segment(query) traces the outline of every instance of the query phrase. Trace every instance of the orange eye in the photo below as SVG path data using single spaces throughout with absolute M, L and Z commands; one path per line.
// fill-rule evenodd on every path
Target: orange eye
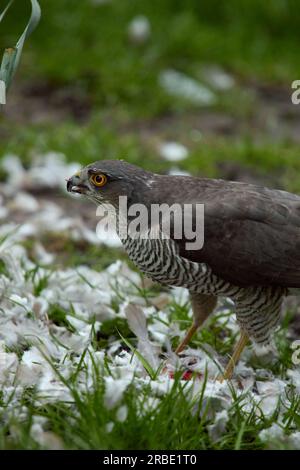
M 105 185 L 107 181 L 107 177 L 103 174 L 95 174 L 91 176 L 91 180 L 92 182 L 95 186 L 100 187 Z

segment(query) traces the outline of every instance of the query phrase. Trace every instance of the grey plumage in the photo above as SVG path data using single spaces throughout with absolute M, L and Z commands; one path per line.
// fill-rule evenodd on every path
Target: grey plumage
M 283 297 L 288 294 L 288 288 L 300 288 L 300 196 L 282 191 L 268 189 L 250 184 L 184 176 L 157 175 L 121 161 L 99 161 L 83 169 L 77 181 L 70 179 L 68 185 L 69 190 L 75 187 L 95 202 L 110 202 L 118 209 L 117 200 L 120 195 L 127 195 L 129 203 L 158 204 L 205 204 L 205 241 L 202 250 L 187 250 L 184 237 L 180 240 L 159 238 L 155 239 L 127 238 L 122 240 L 129 256 L 144 273 L 156 281 L 172 286 L 180 286 L 188 288 L 192 296 L 204 294 L 212 298 L 223 296 L 231 297 L 235 303 L 237 320 L 242 329 L 255 341 L 262 344 L 269 341 L 271 332 L 278 325 Z M 89 177 L 91 171 L 104 173 L 109 181 L 103 188 L 95 188 L 90 184 Z

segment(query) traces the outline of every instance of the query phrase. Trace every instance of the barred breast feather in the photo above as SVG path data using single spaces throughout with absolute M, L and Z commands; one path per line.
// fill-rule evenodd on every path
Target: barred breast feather
M 173 240 L 161 237 L 155 239 L 134 237 L 128 237 L 122 240 L 129 257 L 145 275 L 157 282 L 171 286 L 179 286 L 187 288 L 190 292 L 194 292 L 219 296 L 230 297 L 235 303 L 237 320 L 240 325 L 257 344 L 265 344 L 269 342 L 271 333 L 278 326 L 280 319 L 280 314 L 283 296 L 287 293 L 285 288 L 280 288 L 272 286 L 260 287 L 240 287 L 226 281 L 215 275 L 210 267 L 205 263 L 197 263 L 180 256 L 178 246 Z

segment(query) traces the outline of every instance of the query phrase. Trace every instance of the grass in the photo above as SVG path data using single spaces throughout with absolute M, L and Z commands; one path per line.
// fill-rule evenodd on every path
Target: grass
M 179 449 L 190 450 L 194 449 L 203 450 L 212 449 L 257 450 L 265 448 L 265 444 L 258 439 L 258 433 L 276 422 L 277 415 L 268 418 L 261 416 L 259 420 L 255 413 L 255 405 L 251 412 L 246 414 L 242 411 L 241 403 L 237 402 L 230 410 L 231 418 L 228 425 L 226 434 L 217 442 L 212 442 L 207 432 L 207 427 L 213 423 L 212 419 L 207 418 L 205 411 L 210 407 L 208 401 L 201 417 L 197 411 L 201 401 L 191 403 L 184 394 L 180 383 L 176 382 L 169 394 L 162 399 L 157 407 L 145 411 L 143 403 L 147 400 L 147 392 L 137 394 L 131 390 L 127 391 L 124 401 L 128 411 L 128 417 L 125 424 L 116 421 L 116 410 L 103 410 L 103 388 L 100 384 L 93 394 L 88 394 L 80 398 L 76 395 L 76 405 L 71 408 L 65 404 L 37 408 L 32 407 L 30 412 L 31 416 L 42 416 L 48 420 L 50 429 L 60 438 L 65 448 L 74 449 L 158 449 L 172 450 Z M 14 440 L 6 435 L 2 448 L 19 448 L 32 449 L 41 447 L 31 438 Z M 300 422 L 298 411 L 299 401 L 296 401 L 287 413 L 287 422 L 293 427 L 294 421 Z M 25 426 L 18 423 L 20 433 L 26 429 L 27 434 L 30 427 L 31 419 L 29 418 Z M 114 423 L 113 431 L 108 432 L 107 423 Z M 5 435 L 6 428 L 1 432 Z
M 53 263 L 53 268 L 56 268 L 64 266 L 73 267 L 83 264 L 99 271 L 109 266 L 114 261 L 118 259 L 124 260 L 127 256 L 122 249 L 111 248 L 107 247 L 103 251 L 96 246 L 82 240 L 73 240 L 68 237 L 67 234 L 58 233 L 53 231 L 54 232 L 48 232 L 43 236 L 40 237 L 40 241 L 51 253 L 55 254 L 55 259 Z M 23 242 L 23 246 L 27 249 L 30 256 L 33 262 L 37 263 L 33 252 L 34 238 L 29 238 Z M 36 289 L 40 289 L 40 285 L 37 285 Z M 38 282 L 45 282 L 45 279 Z
M 157 83 L 157 72 L 164 67 L 172 67 L 196 73 L 201 62 L 218 63 L 245 77 L 261 77 L 265 79 L 289 80 L 298 73 L 298 55 L 296 45 L 299 41 L 299 30 L 296 16 L 297 2 L 293 0 L 284 2 L 274 1 L 263 4 L 258 0 L 231 0 L 227 2 L 187 0 L 189 1 L 156 0 L 150 3 L 145 0 L 136 0 L 120 2 L 109 2 L 105 5 L 95 6 L 90 2 L 80 3 L 75 0 L 54 0 L 50 2 L 41 0 L 43 15 L 42 23 L 30 41 L 30 51 L 25 51 L 22 74 L 44 78 L 62 84 L 80 85 L 80 89 L 95 98 L 99 104 L 105 107 L 118 102 L 130 103 L 130 109 L 144 115 L 163 110 L 173 104 L 161 93 Z M 25 23 L 29 12 L 28 1 L 14 7 L 1 27 L 2 33 L 2 44 L 9 44 Z M 150 41 L 141 47 L 130 45 L 126 29 L 130 21 L 137 14 L 146 15 L 150 21 L 152 33 Z
M 167 172 L 171 165 L 160 158 L 156 141 L 167 139 L 171 140 L 175 138 L 175 133 L 166 137 L 165 132 L 157 133 L 156 138 L 146 140 L 133 130 L 124 132 L 108 126 L 98 118 L 79 128 L 75 125 L 67 122 L 62 124 L 58 127 L 41 126 L 37 136 L 37 128 L 17 128 L 17 132 L 6 144 L 2 143 L 3 154 L 22 154 L 24 166 L 28 165 L 33 155 L 46 153 L 49 149 L 64 153 L 69 161 L 77 161 L 84 165 L 96 160 L 103 159 L 125 158 L 130 162 L 156 172 Z M 190 152 L 188 158 L 179 164 L 181 169 L 189 171 L 195 175 L 213 177 L 221 177 L 227 173 L 227 178 L 235 178 L 234 174 L 235 170 L 247 172 L 253 177 L 270 186 L 282 188 L 295 192 L 300 191 L 299 173 L 300 169 L 298 144 L 288 140 L 272 142 L 265 137 L 256 142 L 248 135 L 241 135 L 229 138 L 220 137 L 216 140 L 213 136 L 205 136 L 198 141 L 194 141 L 192 136 L 186 135 L 182 132 L 182 138 L 186 141 Z M 1 179 L 6 179 L 4 174 Z
M 10 400 L 2 400 L 0 410 L 4 424 L 0 432 L 0 449 L 40 449 L 53 446 L 66 449 L 126 449 L 203 450 L 212 449 L 257 450 L 271 447 L 284 449 L 290 447 L 282 441 L 263 442 L 259 436 L 259 432 L 278 422 L 279 407 L 270 415 L 265 415 L 256 402 L 246 408 L 245 403 L 252 404 L 247 391 L 237 396 L 233 387 L 231 392 L 235 398 L 227 408 L 228 418 L 226 425 L 226 432 L 222 432 L 219 437 L 213 438 L 209 430 L 214 424 L 216 409 L 214 398 L 204 393 L 208 382 L 206 377 L 197 393 L 191 393 L 194 386 L 193 381 L 182 381 L 180 371 L 175 376 L 168 393 L 154 394 L 150 379 L 141 381 L 137 376 L 128 386 L 122 398 L 112 406 L 106 405 L 105 378 L 115 374 L 111 372 L 109 356 L 101 366 L 95 361 L 92 352 L 85 350 L 77 362 L 77 366 L 67 378 L 59 370 L 55 361 L 48 357 L 47 360 L 61 382 L 66 386 L 70 393 L 71 401 L 40 404 L 37 392 L 34 387 L 25 388 L 21 400 L 8 420 L 6 410 Z M 300 427 L 300 398 L 291 385 L 287 392 L 287 397 L 282 396 L 283 416 L 282 428 L 287 435 Z M 277 359 L 280 369 L 276 366 L 270 369 L 278 376 L 284 377 L 287 368 L 291 367 L 290 358 L 291 353 L 286 333 L 292 315 L 286 315 L 283 330 L 276 334 L 279 355 Z M 134 340 L 125 320 L 118 319 L 102 323 L 101 337 L 96 346 L 102 350 L 108 344 L 102 340 L 119 330 L 130 340 L 122 339 L 125 346 Z M 207 327 L 197 334 L 199 343 L 217 347 L 218 353 L 228 352 L 226 347 L 220 348 L 220 343 L 215 343 L 214 335 L 220 315 L 214 315 Z M 66 313 L 60 308 L 54 306 L 49 313 L 49 319 L 58 325 L 70 326 L 66 319 Z M 46 434 L 45 443 L 33 430 L 42 422 Z M 79 383 L 84 384 L 91 375 L 88 365 L 88 358 L 92 369 L 92 386 L 79 387 Z M 179 305 L 171 304 L 170 308 L 174 315 L 174 309 L 180 309 Z M 22 407 L 26 410 L 21 419 L 20 411 Z M 21 359 L 24 349 L 17 352 Z M 233 335 L 229 340 L 230 345 L 234 339 Z M 226 334 L 228 339 L 229 329 Z
M 24 424 L 12 419 L 8 426 L 1 428 L 0 441 L 0 448 L 5 449 L 18 448 L 35 449 L 42 447 L 28 434 L 35 417 L 42 417 L 48 420 L 48 429 L 55 434 L 63 447 L 70 449 L 171 449 L 200 449 L 260 449 L 265 446 L 258 437 L 258 432 L 276 422 L 277 413 L 268 418 L 262 415 L 258 419 L 255 404 L 250 412 L 245 413 L 242 406 L 242 399 L 236 401 L 229 409 L 230 418 L 226 433 L 216 442 L 212 441 L 207 431 L 208 426 L 214 423 L 210 413 L 211 401 L 203 399 L 203 389 L 192 401 L 184 390 L 188 382 L 184 384 L 177 378 L 168 394 L 158 400 L 149 399 L 150 385 L 137 391 L 133 385 L 128 387 L 121 404 L 128 412 L 124 423 L 118 419 L 118 406 L 110 410 L 103 405 L 105 388 L 101 373 L 97 369 L 94 379 L 94 391 L 81 394 L 72 383 L 64 381 L 70 390 L 74 405 L 59 403 L 52 405 L 37 406 L 33 404 L 34 392 L 29 390 L 23 400 L 28 408 L 28 416 Z M 298 409 L 295 402 L 287 414 L 288 429 L 293 428 L 294 422 L 299 420 Z M 108 423 L 113 423 L 112 430 L 108 430 Z M 11 433 L 17 426 L 17 433 Z
M 265 105 L 259 101 L 256 91 L 248 84 L 257 83 L 275 87 L 281 84 L 286 91 L 298 73 L 298 55 L 296 45 L 299 41 L 299 30 L 295 13 L 297 6 L 294 0 L 262 3 L 258 0 L 232 0 L 225 2 L 188 0 L 175 2 L 168 0 L 149 2 L 142 0 L 111 2 L 96 6 L 90 1 L 82 3 L 75 0 L 52 0 L 51 2 L 41 1 L 43 15 L 41 23 L 26 45 L 19 74 L 11 91 L 12 100 L 17 99 L 12 109 L 16 106 L 26 113 L 21 117 L 9 112 L 1 118 L 0 157 L 10 152 L 20 155 L 25 165 L 29 163 L 33 155 L 51 150 L 64 153 L 70 161 L 78 161 L 83 165 L 99 159 L 124 158 L 147 169 L 164 172 L 171 166 L 159 157 L 158 144 L 165 140 L 179 140 L 187 146 L 190 152 L 188 160 L 180 163 L 180 168 L 199 175 L 242 179 L 246 172 L 265 184 L 300 192 L 299 173 L 299 143 L 287 135 L 281 129 L 294 120 L 279 122 L 277 131 L 272 130 L 273 115 L 260 114 Z M 227 93 L 217 92 L 217 103 L 209 108 L 197 108 L 192 104 L 168 95 L 161 89 L 158 79 L 160 72 L 168 68 L 174 68 L 200 80 L 207 64 L 218 64 L 234 76 L 237 85 Z M 29 11 L 28 2 L 20 2 L 14 6 L 1 26 L 1 47 L 12 42 L 26 21 Z M 128 23 L 138 14 L 145 14 L 150 21 L 152 33 L 148 42 L 140 46 L 130 43 L 127 32 Z M 227 134 L 213 128 L 211 134 L 202 129 L 204 122 L 224 115 L 232 120 Z M 279 135 L 274 142 L 274 132 Z M 286 100 L 291 100 L 287 91 Z
M 159 143 L 168 139 L 182 142 L 189 149 L 189 157 L 177 166 L 196 175 L 242 179 L 245 174 L 265 184 L 300 192 L 299 142 L 286 131 L 293 123 L 293 116 L 281 118 L 274 132 L 271 114 L 264 120 L 265 102 L 259 99 L 258 86 L 263 85 L 274 92 L 288 90 L 292 81 L 299 78 L 299 54 L 296 46 L 300 40 L 297 0 L 262 2 L 258 0 L 233 0 L 222 2 L 215 0 L 135 0 L 113 1 L 95 7 L 91 1 L 63 0 L 41 0 L 42 22 L 26 44 L 18 74 L 8 95 L 8 104 L 0 118 L 0 157 L 12 153 L 19 155 L 26 167 L 35 155 L 53 151 L 64 153 L 68 161 L 78 161 L 83 165 L 99 159 L 122 158 L 156 172 L 167 172 L 171 165 L 159 157 Z M 278 412 L 266 417 L 255 404 L 246 411 L 243 407 L 244 396 L 237 398 L 228 410 L 229 418 L 225 432 L 216 441 L 211 439 L 209 428 L 215 420 L 210 414 L 212 403 L 206 399 L 203 388 L 193 399 L 186 393 L 190 385 L 176 377 L 170 393 L 154 396 L 150 380 L 141 383 L 137 377 L 128 387 L 120 403 L 110 409 L 105 404 L 105 377 L 110 376 L 110 357 L 105 357 L 102 370 L 93 362 L 93 388 L 79 391 L 76 379 L 86 372 L 87 350 L 77 361 L 78 366 L 68 380 L 59 375 L 72 397 L 72 404 L 64 402 L 40 405 L 34 386 L 25 389 L 19 406 L 27 408 L 23 417 L 18 404 L 8 419 L 8 403 L 2 392 L 0 411 L 0 449 L 36 449 L 46 447 L 32 431 L 42 417 L 47 420 L 46 428 L 59 447 L 74 449 L 258 449 L 273 447 L 288 448 L 285 442 L 261 442 L 259 432 L 277 422 Z M 210 107 L 195 107 L 193 103 L 169 96 L 159 85 L 159 74 L 170 67 L 203 82 L 203 68 L 216 63 L 235 78 L 236 86 L 226 93 L 216 91 L 217 103 Z M 50 270 L 86 264 L 99 272 L 115 260 L 124 258 L 124 253 L 115 249 L 100 250 L 84 242 L 75 242 L 62 234 L 52 233 L 39 240 L 57 257 Z M 226 323 L 219 323 L 221 313 L 213 316 L 208 325 L 194 337 L 191 346 L 199 348 L 211 347 L 224 357 L 230 354 L 236 338 Z M 98 330 L 93 319 L 89 323 L 94 326 L 91 343 L 95 354 L 104 351 L 114 339 L 124 337 L 123 346 L 128 352 L 136 347 L 136 339 L 123 318 L 104 321 Z M 29 1 L 16 3 L 1 25 L 0 49 L 15 42 L 29 16 Z M 281 331 L 276 334 L 278 357 L 267 365 L 276 378 L 284 378 L 291 367 L 291 352 L 287 334 L 291 315 L 286 315 Z M 141 45 L 130 43 L 127 31 L 129 22 L 138 14 L 146 14 L 152 27 L 149 41 Z M 287 435 L 300 427 L 299 396 L 291 386 L 282 425 Z M 67 317 L 75 313 L 54 303 L 47 313 L 50 323 L 71 333 L 75 331 Z M 168 322 L 178 322 L 182 331 L 189 323 L 188 306 L 173 302 L 168 309 Z M 37 297 L 47 288 L 48 278 L 36 276 L 37 266 L 26 275 L 33 284 L 33 295 Z M 157 293 L 157 287 L 137 289 L 139 299 L 149 305 Z M 117 285 L 110 307 L 116 314 L 125 298 Z M 24 342 L 19 347 L 6 349 L 21 358 L 30 345 Z M 265 366 L 253 353 L 248 362 L 255 370 Z M 231 120 L 225 130 L 219 130 L 215 122 L 219 117 Z M 32 248 L 34 240 L 27 239 L 24 245 L 31 260 L 35 263 Z M 118 417 L 119 406 L 126 406 L 127 416 L 123 423 Z M 0 260 L 0 274 L 9 278 L 5 263 Z M 5 181 L 7 175 L 0 169 L 0 181 Z M 212 131 L 204 125 L 212 120 Z M 51 367 L 57 369 L 57 363 L 52 358 Z M 173 348 L 178 344 L 178 338 L 173 338 Z

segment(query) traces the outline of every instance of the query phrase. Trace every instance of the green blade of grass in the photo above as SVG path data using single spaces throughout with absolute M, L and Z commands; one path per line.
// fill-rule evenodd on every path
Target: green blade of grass
M 2 70 L 6 69 L 7 65 L 9 66 L 9 64 L 13 63 L 14 59 L 15 58 L 9 59 L 9 53 L 5 51 L 0 71 L 0 104 L 5 104 L 6 102 L 6 83 L 1 77 L 2 73 Z M 0 15 L 0 23 L 13 2 L 13 0 L 11 0 L 7 5 Z
M 15 69 L 15 62 L 17 54 L 17 48 L 7 48 L 3 55 L 0 72 L 0 79 L 3 85 L 2 86 L 3 90 L 0 97 L 0 104 L 6 104 L 6 91 L 11 82 Z
M 6 104 L 6 91 L 5 82 L 2 80 L 0 80 L 0 105 L 2 104 Z
M 9 88 L 13 78 L 15 74 L 20 61 L 21 55 L 23 49 L 24 43 L 26 39 L 36 27 L 39 22 L 41 14 L 41 10 L 39 4 L 37 0 L 31 0 L 31 4 L 32 8 L 30 18 L 26 26 L 24 31 L 20 37 L 15 47 L 11 47 L 6 49 L 4 53 L 0 69 L 0 104 L 6 104 L 6 93 Z M 12 3 L 12 0 L 6 7 L 3 11 L 0 16 L 0 23 Z
M 16 45 L 17 52 L 16 57 L 14 63 L 14 74 L 19 63 L 24 43 L 26 39 L 33 31 L 36 27 L 40 20 L 41 14 L 41 10 L 39 4 L 37 0 L 31 0 L 32 9 L 31 11 L 31 15 L 27 25 L 23 33 L 19 39 Z
M 7 5 L 0 15 L 0 22 L 1 22 L 5 15 L 8 10 L 13 2 L 13 0 L 11 0 Z
M 149 362 L 142 356 L 136 348 L 134 348 L 128 340 L 122 336 L 122 334 L 118 331 L 119 334 L 123 342 L 129 347 L 133 354 L 134 355 L 136 355 L 142 364 L 144 368 L 152 380 L 155 380 L 157 373 L 153 368 Z
M 240 428 L 238 433 L 236 439 L 234 447 L 234 450 L 240 450 L 241 446 L 242 440 L 246 426 L 246 422 L 245 420 L 241 422 Z

